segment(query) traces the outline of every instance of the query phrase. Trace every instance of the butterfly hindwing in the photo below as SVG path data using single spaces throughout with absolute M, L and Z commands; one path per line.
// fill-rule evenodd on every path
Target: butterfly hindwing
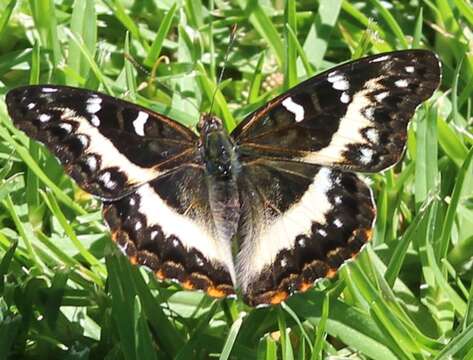
M 401 157 L 406 141 L 407 125 L 417 106 L 430 97 L 439 84 L 440 76 L 440 64 L 434 53 L 424 50 L 407 50 L 371 56 L 336 67 L 305 81 L 267 104 L 244 119 L 232 133 L 238 143 L 241 153 L 255 154 L 347 169 L 354 171 L 373 172 L 382 170 L 396 163 Z
M 59 159 L 67 171 L 84 190 L 105 199 L 118 198 L 130 192 L 137 186 L 153 179 L 178 165 L 195 157 L 195 144 L 197 136 L 188 129 L 164 116 L 130 103 L 96 92 L 63 86 L 39 85 L 18 88 L 9 92 L 6 99 L 9 112 L 16 126 L 23 130 L 31 137 L 44 143 Z
M 237 260 L 237 268 L 238 280 L 247 301 L 252 305 L 278 303 L 284 300 L 294 292 L 308 290 L 317 279 L 334 275 L 340 265 L 357 253 L 360 249 L 371 237 L 371 229 L 375 216 L 375 209 L 370 190 L 355 174 L 321 166 L 285 161 L 276 161 L 258 158 L 244 163 L 239 182 L 239 186 L 244 216 L 238 235 L 241 247 Z
M 147 266 L 161 279 L 170 279 L 178 282 L 188 289 L 200 289 L 215 297 L 220 297 L 234 294 L 234 268 L 232 259 L 230 241 L 218 236 L 218 230 L 213 222 L 213 217 L 208 199 L 208 190 L 203 169 L 197 166 L 181 166 L 181 167 L 146 184 L 142 185 L 133 193 L 117 201 L 106 202 L 104 208 L 104 216 L 112 232 L 112 238 L 132 260 L 132 262 Z

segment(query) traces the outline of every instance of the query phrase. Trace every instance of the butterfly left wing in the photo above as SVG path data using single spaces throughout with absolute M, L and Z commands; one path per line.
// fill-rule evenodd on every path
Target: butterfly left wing
M 68 174 L 85 190 L 104 199 L 117 199 L 129 193 L 138 186 L 157 177 L 187 161 L 192 161 L 196 154 L 197 136 L 190 130 L 165 116 L 128 102 L 97 92 L 72 87 L 48 85 L 18 87 L 7 94 L 6 101 L 9 113 L 15 125 L 34 139 L 44 143 L 53 154 L 57 156 Z
M 373 172 L 379 171 L 392 165 L 400 159 L 406 142 L 407 126 L 417 106 L 430 97 L 438 86 L 440 81 L 440 64 L 435 54 L 426 50 L 406 50 L 370 56 L 341 65 L 307 80 L 273 100 L 244 119 L 232 133 L 242 154 L 263 156 L 336 167 L 354 171 Z

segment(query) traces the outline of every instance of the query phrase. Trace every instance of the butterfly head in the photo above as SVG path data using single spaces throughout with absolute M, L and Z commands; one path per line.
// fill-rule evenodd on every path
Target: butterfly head
M 223 125 L 221 120 L 217 117 L 208 113 L 203 113 L 205 114 L 202 114 L 200 119 L 197 125 L 197 129 L 199 132 L 202 138 L 203 138 L 207 135 L 212 132 L 218 132 L 223 130 Z

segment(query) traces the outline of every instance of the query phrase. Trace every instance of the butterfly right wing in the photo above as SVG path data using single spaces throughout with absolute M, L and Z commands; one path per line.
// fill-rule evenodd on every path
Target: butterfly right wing
M 129 193 L 138 186 L 151 180 L 195 157 L 197 137 L 192 131 L 166 117 L 134 104 L 92 91 L 64 86 L 43 85 L 15 88 L 7 94 L 6 100 L 9 113 L 15 125 L 34 139 L 44 143 L 60 160 L 68 174 L 86 191 L 103 199 L 116 199 Z

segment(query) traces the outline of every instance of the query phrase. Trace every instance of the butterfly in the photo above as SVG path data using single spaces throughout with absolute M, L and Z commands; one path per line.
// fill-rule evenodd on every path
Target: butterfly
M 15 125 L 32 138 L 45 144 L 81 188 L 102 200 L 104 218 L 110 229 L 112 238 L 133 263 L 149 267 L 158 278 L 177 281 L 186 289 L 202 290 L 212 297 L 236 296 L 238 288 L 248 305 L 257 306 L 280 303 L 296 292 L 304 292 L 320 279 L 334 276 L 342 263 L 356 255 L 371 238 L 376 212 L 371 189 L 355 174 L 379 172 L 398 163 L 404 151 L 408 124 L 418 106 L 431 96 L 439 85 L 441 73 L 439 59 L 428 50 L 407 50 L 374 55 L 340 65 L 303 82 L 269 102 L 243 119 L 231 133 L 226 132 L 218 118 L 209 114 L 202 115 L 195 132 L 162 114 L 98 92 L 64 86 L 42 85 L 21 87 L 11 90 L 6 97 L 8 111 Z

